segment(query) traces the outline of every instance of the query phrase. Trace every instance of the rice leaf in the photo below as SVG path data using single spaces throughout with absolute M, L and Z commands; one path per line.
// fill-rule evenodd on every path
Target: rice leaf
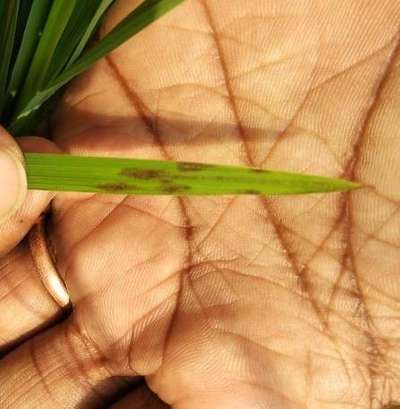
M 317 176 L 268 171 L 254 168 L 249 168 L 184 162 L 88 157 L 54 154 L 26 154 L 26 166 L 28 177 L 28 188 L 38 190 L 81 192 L 144 195 L 180 195 L 184 196 L 201 195 L 279 195 L 342 191 L 348 191 L 360 187 L 359 184 L 346 180 Z
M 67 65 L 69 67 L 77 60 L 83 51 L 89 40 L 98 26 L 98 25 L 105 13 L 115 0 L 102 0 L 98 6 L 96 12 L 93 17 L 89 24 L 87 25 L 85 33 L 82 36 L 80 41 L 70 59 Z
M 104 1 L 98 0 L 86 0 L 84 1 L 78 1 L 72 15 L 55 51 L 49 71 L 49 80 L 56 78 L 62 71 L 76 54 L 79 56 L 82 52 L 90 37 L 86 35 L 90 25 L 92 24 L 93 16 L 100 14 L 99 19 L 107 9 L 101 6 Z M 111 3 L 115 0 L 108 0 L 107 3 Z M 102 14 L 98 13 L 101 8 Z
M 30 12 L 32 6 L 32 2 L 20 1 L 20 5 L 17 18 L 17 23 L 15 35 L 12 59 L 13 65 L 15 62 L 20 48 L 27 22 Z
M 54 53 L 61 37 L 68 23 L 76 4 L 77 0 L 54 0 L 43 31 L 26 80 L 23 89 L 22 93 L 17 105 L 17 110 L 19 110 L 29 102 L 45 84 L 49 74 L 49 70 Z
M 44 25 L 52 2 L 52 0 L 34 0 L 29 8 L 30 12 L 25 26 L 21 23 L 21 30 L 23 34 L 8 85 L 8 96 L 13 98 L 17 95 L 24 80 L 33 57 Z M 26 6 L 27 2 L 23 2 L 22 5 Z
M 7 97 L 7 81 L 9 76 L 9 72 L 15 37 L 17 29 L 17 25 L 20 2 L 19 0 L 9 0 L 1 2 L 0 17 L 0 91 L 0 117 L 4 109 Z
M 27 92 L 26 95 L 32 95 L 32 98 L 23 97 L 21 103 L 18 108 L 18 112 L 14 121 L 10 128 L 11 132 L 17 133 L 23 126 L 23 121 L 36 110 L 50 97 L 73 78 L 89 68 L 96 62 L 153 22 L 184 1 L 185 0 L 145 0 L 141 5 L 132 12 L 109 33 L 92 48 L 81 56 L 77 61 L 51 82 L 43 89 L 34 94 Z M 49 44 L 43 51 L 46 55 L 50 54 Z

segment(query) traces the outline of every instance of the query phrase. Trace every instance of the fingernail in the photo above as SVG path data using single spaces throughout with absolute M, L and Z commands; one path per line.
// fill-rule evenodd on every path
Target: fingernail
M 4 222 L 8 218 L 13 215 L 22 204 L 26 195 L 27 187 L 26 173 L 22 164 L 14 155 L 5 150 L 1 150 L 0 153 L 0 222 Z

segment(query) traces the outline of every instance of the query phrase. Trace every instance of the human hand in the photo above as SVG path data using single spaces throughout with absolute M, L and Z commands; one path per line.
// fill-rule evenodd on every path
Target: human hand
M 0 215 L 0 223 L 12 217 L 13 213 L 15 213 L 22 204 L 27 192 L 27 184 L 26 177 L 23 165 L 23 156 L 17 144 L 7 132 L 0 128 Z M 7 245 L 1 244 L 0 245 L 7 247 Z
M 400 258 L 399 241 L 399 143 L 396 132 L 399 91 L 398 55 L 400 4 L 387 0 L 377 4 L 355 0 L 286 2 L 281 1 L 190 1 L 146 30 L 78 80 L 68 91 L 53 129 L 60 147 L 74 153 L 240 164 L 349 177 L 375 187 L 352 193 L 281 198 L 240 197 L 196 198 L 159 198 L 88 195 L 59 195 L 53 203 L 51 238 L 57 252 L 57 267 L 64 278 L 74 304 L 70 318 L 11 352 L 0 365 L 4 397 L 14 396 L 8 407 L 31 408 L 34 400 L 39 407 L 98 407 L 125 386 L 120 376 L 145 376 L 150 388 L 175 409 L 241 408 L 380 408 L 399 400 L 399 281 L 397 275 Z M 106 29 L 139 2 L 129 0 L 114 9 Z M 32 383 L 21 385 L 15 376 L 23 370 L 32 377 Z
M 58 313 L 54 300 L 49 300 L 45 291 L 37 280 L 29 250 L 25 242 L 18 245 L 44 210 L 48 207 L 53 195 L 46 192 L 27 192 L 27 180 L 23 164 L 24 160 L 20 147 L 27 151 L 53 152 L 57 150 L 53 143 L 45 139 L 34 137 L 20 138 L 18 143 L 0 126 L 0 302 L 1 306 L 0 323 L 0 353 L 7 350 L 27 337 L 31 331 L 42 327 L 44 319 L 51 321 Z

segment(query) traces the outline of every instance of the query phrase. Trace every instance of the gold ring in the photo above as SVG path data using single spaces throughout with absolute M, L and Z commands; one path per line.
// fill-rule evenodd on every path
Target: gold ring
M 71 301 L 66 286 L 56 268 L 54 260 L 50 253 L 48 244 L 46 239 L 45 224 L 45 220 L 42 216 L 37 223 L 33 227 L 28 235 L 28 239 L 32 257 L 35 266 L 39 274 L 41 281 L 49 293 L 61 308 L 65 308 L 69 306 Z

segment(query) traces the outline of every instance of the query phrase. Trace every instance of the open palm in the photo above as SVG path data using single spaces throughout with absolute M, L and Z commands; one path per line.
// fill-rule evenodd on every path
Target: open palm
M 54 201 L 50 235 L 56 251 L 58 267 L 70 292 L 75 307 L 69 319 L 53 329 L 36 344 L 70 339 L 68 353 L 83 367 L 90 384 L 99 390 L 107 378 L 133 375 L 144 376 L 150 388 L 175 409 L 232 408 L 314 409 L 381 408 L 400 399 L 400 279 L 399 142 L 396 133 L 396 108 L 400 102 L 399 33 L 400 4 L 389 0 L 379 2 L 355 0 L 329 1 L 191 0 L 115 52 L 70 86 L 54 122 L 53 135 L 61 149 L 76 153 L 248 165 L 351 178 L 372 186 L 356 193 L 277 198 L 253 197 L 130 197 L 99 195 L 59 195 Z M 125 0 L 113 10 L 104 30 L 109 29 L 140 1 Z

